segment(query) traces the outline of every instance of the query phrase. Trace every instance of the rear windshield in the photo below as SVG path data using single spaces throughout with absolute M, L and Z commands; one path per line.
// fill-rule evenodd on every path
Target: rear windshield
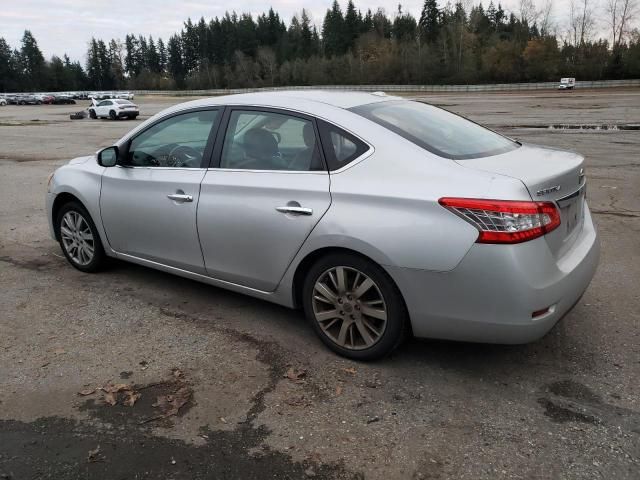
M 130 101 L 126 100 L 114 100 L 117 104 L 126 105 L 132 105 L 132 103 Z
M 419 102 L 399 100 L 361 105 L 350 110 L 389 129 L 419 146 L 439 156 L 456 160 L 475 158 L 489 156 L 507 152 L 518 148 L 519 144 L 460 116 L 439 108 Z

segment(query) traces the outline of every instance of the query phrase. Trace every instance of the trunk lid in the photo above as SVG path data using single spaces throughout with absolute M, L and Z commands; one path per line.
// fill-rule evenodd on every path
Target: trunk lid
M 460 160 L 456 161 L 462 166 L 507 176 L 517 179 L 523 183 L 534 201 L 552 201 L 558 206 L 561 218 L 561 225 L 556 229 L 545 236 L 551 250 L 556 257 L 560 257 L 570 248 L 582 229 L 584 217 L 585 184 L 584 169 L 584 157 L 576 153 L 532 145 L 523 145 L 519 148 L 506 153 L 489 157 Z

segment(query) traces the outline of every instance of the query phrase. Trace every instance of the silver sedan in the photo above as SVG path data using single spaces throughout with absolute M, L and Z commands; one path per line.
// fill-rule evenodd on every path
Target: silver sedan
M 51 231 L 71 265 L 85 272 L 96 272 L 111 256 L 302 310 L 323 342 L 339 354 L 356 359 L 374 359 L 390 353 L 408 335 L 475 342 L 522 343 L 540 339 L 577 302 L 594 275 L 599 255 L 598 237 L 585 199 L 584 158 L 575 153 L 521 144 L 437 107 L 380 94 L 285 91 L 228 96 L 187 102 L 168 109 L 147 120 L 115 144 L 90 156 L 75 159 L 57 170 L 49 180 L 46 207 Z

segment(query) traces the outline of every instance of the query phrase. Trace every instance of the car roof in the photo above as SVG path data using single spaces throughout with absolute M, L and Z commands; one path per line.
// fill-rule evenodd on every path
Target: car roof
M 299 110 L 307 110 L 312 109 L 313 104 L 324 104 L 343 109 L 347 109 L 367 104 L 400 99 L 399 97 L 388 96 L 381 92 L 369 93 L 365 92 L 322 90 L 278 90 L 219 96 L 196 100 L 177 105 L 169 110 L 220 105 L 252 105 L 267 106 Z

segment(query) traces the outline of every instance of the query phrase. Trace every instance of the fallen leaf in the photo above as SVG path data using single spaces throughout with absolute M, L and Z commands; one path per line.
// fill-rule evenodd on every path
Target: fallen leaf
M 67 352 L 62 348 L 58 348 L 56 349 L 55 349 L 53 353 L 57 355 L 59 354 L 63 354 Z
M 183 374 L 181 370 L 177 368 L 174 368 L 172 371 L 172 373 L 175 378 L 179 378 L 183 377 Z
M 178 414 L 181 408 L 191 400 L 194 391 L 187 385 L 183 385 L 174 393 L 157 397 L 157 401 L 152 406 L 159 409 L 161 413 L 140 423 L 147 423 L 156 420 L 173 416 Z
M 76 393 L 79 395 L 82 396 L 87 396 L 92 394 L 95 393 L 96 389 L 85 389 L 87 390 L 82 390 Z
M 115 392 L 106 392 L 104 396 L 104 402 L 111 406 L 115 406 L 117 402 L 117 393 Z
M 336 396 L 340 396 L 341 395 L 343 390 L 342 386 L 338 385 L 336 388 L 336 392 L 335 390 Z
M 141 394 L 133 391 L 129 391 L 127 392 L 126 393 L 126 398 L 122 401 L 123 405 L 130 407 L 133 407 L 138 399 L 141 397 Z
M 89 450 L 87 459 L 90 463 L 99 461 L 101 460 L 99 456 L 100 448 L 99 444 L 95 449 L 91 450 Z
M 290 368 L 289 368 L 284 376 L 289 379 L 293 381 L 299 381 L 306 376 L 306 372 L 307 373 L 305 369 L 295 369 L 292 367 Z
M 356 373 L 356 369 L 353 367 L 349 367 L 347 368 L 342 368 L 342 372 L 343 370 L 346 373 L 350 373 L 348 374 L 355 375 Z

